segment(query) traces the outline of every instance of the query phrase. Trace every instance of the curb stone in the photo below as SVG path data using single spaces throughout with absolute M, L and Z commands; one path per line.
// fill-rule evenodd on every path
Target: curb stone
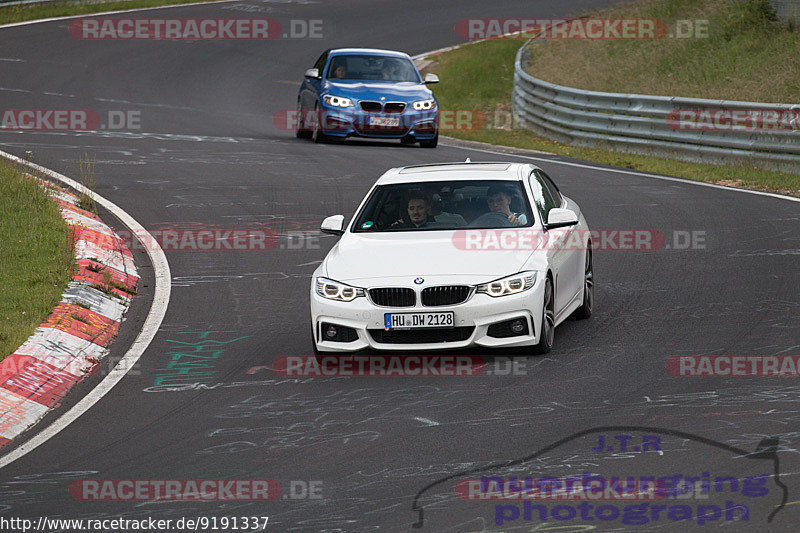
M 58 203 L 62 216 L 69 226 L 74 242 L 75 269 L 72 278 L 60 301 L 48 317 L 20 347 L 0 362 L 0 448 L 7 445 L 16 437 L 35 424 L 50 410 L 59 406 L 59 402 L 72 386 L 99 371 L 101 359 L 109 353 L 109 346 L 116 334 L 139 280 L 131 252 L 115 232 L 92 213 L 77 207 L 78 197 L 50 183 L 43 183 L 51 197 Z

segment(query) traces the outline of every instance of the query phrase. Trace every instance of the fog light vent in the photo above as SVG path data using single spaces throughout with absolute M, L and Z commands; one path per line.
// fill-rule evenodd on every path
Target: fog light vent
M 351 342 L 357 340 L 358 336 L 356 330 L 350 327 L 325 323 L 321 323 L 321 330 L 322 336 L 321 341 L 336 342 Z
M 495 338 L 505 338 L 526 335 L 530 334 L 529 333 L 528 323 L 526 319 L 521 317 L 493 324 L 487 329 L 487 336 Z

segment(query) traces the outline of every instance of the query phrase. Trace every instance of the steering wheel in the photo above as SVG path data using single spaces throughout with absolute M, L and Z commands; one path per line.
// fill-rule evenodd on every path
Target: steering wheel
M 468 227 L 488 227 L 492 228 L 497 227 L 512 227 L 512 223 L 508 219 L 506 214 L 498 212 L 488 212 L 479 216 L 470 223 Z

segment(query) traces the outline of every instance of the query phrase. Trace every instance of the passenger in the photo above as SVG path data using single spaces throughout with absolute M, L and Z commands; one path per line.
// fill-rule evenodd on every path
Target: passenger
M 428 215 L 430 207 L 430 202 L 421 194 L 412 194 L 409 198 L 407 206 L 408 220 L 402 218 L 393 223 L 390 228 L 407 228 L 409 229 L 425 227 L 428 222 Z
M 432 198 L 428 214 L 435 222 L 454 227 L 462 227 L 467 225 L 466 220 L 459 214 L 446 212 L 443 209 L 444 202 L 439 194 L 435 193 Z

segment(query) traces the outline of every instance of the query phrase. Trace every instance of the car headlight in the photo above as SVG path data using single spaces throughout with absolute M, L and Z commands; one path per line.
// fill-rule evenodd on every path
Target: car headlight
M 429 100 L 424 100 L 413 102 L 412 106 L 414 110 L 418 110 L 419 111 L 424 110 L 428 110 L 432 109 L 435 105 L 435 99 L 427 99 Z
M 484 284 L 477 285 L 476 293 L 483 293 L 493 297 L 498 297 L 523 292 L 531 288 L 536 282 L 536 272 L 524 272 L 503 278 Z
M 357 288 L 325 278 L 320 277 L 316 279 L 316 293 L 325 298 L 333 300 L 349 302 L 356 298 L 365 296 L 365 290 L 362 288 Z
M 331 95 L 325 95 L 323 98 L 326 104 L 336 107 L 351 107 L 354 105 L 352 100 L 348 98 L 339 96 Z

